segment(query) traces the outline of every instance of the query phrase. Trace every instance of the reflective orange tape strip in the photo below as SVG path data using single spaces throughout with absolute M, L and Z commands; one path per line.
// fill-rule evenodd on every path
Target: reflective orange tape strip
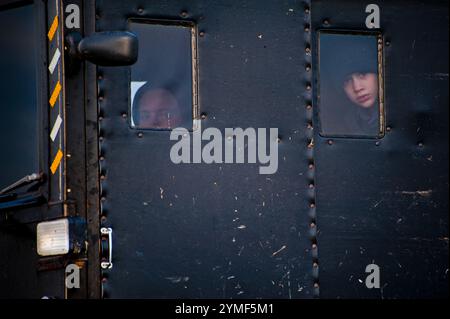
M 58 81 L 56 85 L 50 98 L 49 102 L 52 108 L 55 104 L 57 100 L 62 87 L 61 86 L 60 82 Z
M 54 174 L 55 174 L 60 164 L 61 160 L 63 156 L 63 153 L 59 148 L 58 151 L 55 157 L 55 158 L 52 163 L 50 168 L 53 175 Z
M 53 41 L 52 40 L 55 34 L 58 27 L 58 16 L 55 16 L 55 17 L 50 28 L 48 32 L 48 35 L 49 41 Z

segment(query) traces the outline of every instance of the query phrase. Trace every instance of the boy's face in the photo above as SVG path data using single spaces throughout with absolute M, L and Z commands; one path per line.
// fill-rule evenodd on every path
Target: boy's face
M 364 108 L 368 108 L 372 107 L 375 103 L 377 99 L 378 93 L 378 81 L 376 73 L 353 73 L 346 78 L 344 82 L 344 90 L 348 98 L 354 103 Z

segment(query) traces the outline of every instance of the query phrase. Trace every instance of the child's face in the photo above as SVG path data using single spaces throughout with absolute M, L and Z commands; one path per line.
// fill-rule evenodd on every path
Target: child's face
M 377 99 L 378 93 L 378 81 L 376 73 L 353 73 L 346 78 L 344 82 L 344 90 L 348 98 L 354 103 L 362 107 L 367 108 L 372 107 L 375 103 Z

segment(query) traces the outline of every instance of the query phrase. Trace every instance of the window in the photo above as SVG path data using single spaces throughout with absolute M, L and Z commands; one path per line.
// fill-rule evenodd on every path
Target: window
M 364 137 L 373 138 L 382 137 L 384 130 L 384 112 L 382 76 L 381 35 L 374 33 L 365 33 L 330 31 L 319 31 L 319 81 L 318 104 L 320 124 L 320 132 L 321 136 Z
M 1 112 L 0 121 L 0 162 L 1 166 L 0 181 L 0 189 L 31 173 L 38 171 L 38 143 L 37 112 L 38 108 L 37 97 L 37 71 L 36 67 L 37 37 L 35 33 L 36 27 L 34 5 L 26 5 L 24 6 L 6 9 L 0 6 L 0 41 L 1 45 L 0 56 L 0 108 Z
M 151 23 L 144 20 L 135 20 L 130 22 L 130 31 L 136 34 L 139 40 L 139 50 L 138 61 L 131 67 L 130 96 L 131 127 L 141 129 L 172 129 L 178 127 L 192 128 L 196 112 L 195 63 L 195 28 L 191 25 Z

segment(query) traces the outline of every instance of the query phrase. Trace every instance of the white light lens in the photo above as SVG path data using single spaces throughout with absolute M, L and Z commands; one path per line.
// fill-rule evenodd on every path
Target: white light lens
M 37 226 L 37 251 L 39 255 L 44 256 L 50 256 L 54 255 L 67 254 L 69 251 L 69 221 L 66 219 L 61 219 L 61 220 L 46 222 L 39 223 Z

